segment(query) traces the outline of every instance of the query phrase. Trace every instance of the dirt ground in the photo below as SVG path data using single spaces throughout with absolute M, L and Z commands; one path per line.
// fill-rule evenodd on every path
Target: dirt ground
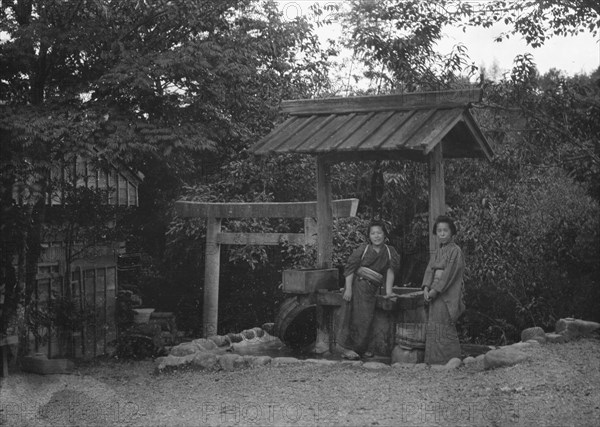
M 79 366 L 75 375 L 55 375 L 15 374 L 1 381 L 0 424 L 12 426 L 69 425 L 177 426 L 224 425 L 394 425 L 425 426 L 429 425 L 494 426 L 538 425 L 543 426 L 600 426 L 600 340 L 587 339 L 565 344 L 551 344 L 530 349 L 531 360 L 515 366 L 486 372 L 464 367 L 450 371 L 431 369 L 423 366 L 374 370 L 344 365 L 322 366 L 306 363 L 283 366 L 270 366 L 233 372 L 180 371 L 157 375 L 152 361 L 134 362 L 102 361 Z

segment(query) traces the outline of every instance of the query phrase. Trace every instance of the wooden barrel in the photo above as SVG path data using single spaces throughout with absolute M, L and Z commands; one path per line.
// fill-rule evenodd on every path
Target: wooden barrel
M 427 322 L 427 315 L 423 300 L 422 292 L 416 292 L 401 296 L 404 309 L 400 310 L 399 314 L 396 319 L 395 338 L 394 344 L 406 349 L 425 349 L 425 342 Z
M 395 344 L 407 349 L 424 349 L 425 347 L 426 323 L 398 323 L 396 326 Z
M 274 335 L 287 345 L 294 348 L 306 347 L 314 344 L 316 340 L 316 305 L 311 303 L 307 297 L 303 296 L 295 296 L 287 298 L 282 304 L 275 320 L 274 329 Z

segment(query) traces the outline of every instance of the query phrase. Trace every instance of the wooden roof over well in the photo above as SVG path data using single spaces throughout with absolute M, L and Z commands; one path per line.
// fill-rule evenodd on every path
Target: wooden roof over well
M 451 91 L 425 92 L 392 95 L 283 101 L 282 112 L 289 115 L 288 119 L 252 147 L 251 151 L 257 155 L 292 153 L 319 154 L 331 157 L 332 161 L 400 158 L 424 161 L 431 150 L 441 142 L 444 158 L 492 158 L 493 150 L 469 110 L 471 103 L 481 101 L 482 91 L 476 88 Z

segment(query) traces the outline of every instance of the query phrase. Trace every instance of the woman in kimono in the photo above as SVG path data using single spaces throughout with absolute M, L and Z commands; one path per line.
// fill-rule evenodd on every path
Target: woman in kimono
M 431 256 L 422 283 L 425 301 L 428 306 L 428 318 L 425 341 L 425 363 L 432 364 L 444 364 L 454 357 L 460 357 L 461 351 L 455 324 L 460 315 L 464 312 L 463 288 L 464 259 L 461 249 L 454 241 L 456 227 L 452 219 L 446 216 L 439 216 L 436 220 L 432 231 L 438 238 L 439 246 Z
M 386 232 L 384 224 L 378 221 L 372 221 L 368 227 L 369 244 L 362 244 L 350 255 L 344 268 L 345 284 L 341 309 L 339 315 L 339 325 L 336 338 L 337 348 L 343 358 L 354 360 L 358 359 L 360 353 L 366 357 L 372 357 L 373 353 L 366 351 L 369 342 L 371 325 L 374 317 L 376 297 L 380 288 L 385 284 L 385 294 L 387 298 L 393 296 L 392 288 L 394 281 L 395 273 L 399 267 L 399 256 L 394 248 L 385 244 Z

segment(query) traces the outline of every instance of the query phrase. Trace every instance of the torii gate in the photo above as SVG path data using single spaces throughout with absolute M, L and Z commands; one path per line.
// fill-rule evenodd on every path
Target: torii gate
M 205 218 L 207 223 L 203 315 L 203 337 L 217 335 L 220 259 L 220 244 L 239 245 L 278 245 L 282 240 L 286 240 L 293 244 L 304 245 L 317 241 L 322 243 L 328 239 L 317 239 L 319 235 L 328 235 L 321 228 L 331 231 L 332 217 L 348 217 L 357 215 L 358 199 L 345 199 L 333 201 L 330 205 L 328 220 L 318 220 L 315 229 L 314 218 L 325 218 L 317 211 L 318 202 L 247 203 L 213 203 L 186 201 L 177 201 L 175 205 L 177 214 L 181 217 L 188 218 Z M 221 220 L 225 218 L 304 218 L 304 233 L 221 233 Z M 318 246 L 319 258 L 331 257 L 331 245 L 324 247 Z

